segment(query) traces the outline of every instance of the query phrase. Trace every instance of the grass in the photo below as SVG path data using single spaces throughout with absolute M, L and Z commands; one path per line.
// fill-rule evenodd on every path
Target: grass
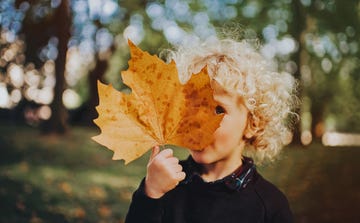
M 148 154 L 126 166 L 122 161 L 111 161 L 112 152 L 94 142 L 89 138 L 99 133 L 95 130 L 77 127 L 72 129 L 68 135 L 62 137 L 41 135 L 36 129 L 22 126 L 5 126 L 1 125 L 0 132 L 0 222 L 30 222 L 34 223 L 49 222 L 123 222 L 132 194 L 145 174 L 145 170 Z M 360 148 L 326 148 L 317 143 L 307 147 L 288 147 L 279 161 L 273 164 L 257 168 L 264 176 L 279 187 L 287 196 L 295 216 L 295 222 L 303 223 L 308 222 L 357 222 L 360 217 L 358 206 L 360 199 L 360 185 L 358 172 L 360 164 L 357 160 L 360 156 Z M 186 157 L 186 150 L 177 150 L 176 154 L 182 158 Z

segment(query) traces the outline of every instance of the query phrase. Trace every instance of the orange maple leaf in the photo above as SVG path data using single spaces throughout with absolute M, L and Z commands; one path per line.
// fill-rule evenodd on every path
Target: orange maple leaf
M 93 121 L 101 128 L 101 134 L 92 138 L 99 143 L 114 151 L 113 159 L 124 159 L 126 164 L 142 155 L 155 145 L 171 144 L 195 150 L 203 149 L 212 142 L 214 133 L 222 119 L 222 115 L 216 115 L 214 111 L 217 104 L 213 99 L 213 91 L 210 85 L 210 80 L 205 69 L 191 77 L 189 81 L 183 85 L 179 82 L 175 61 L 167 64 L 156 56 L 152 56 L 136 47 L 133 43 L 129 41 L 131 57 L 128 70 L 121 73 L 124 83 L 131 88 L 131 93 L 127 94 L 117 91 L 110 85 L 104 85 L 98 81 L 99 104 L 97 108 L 99 117 Z

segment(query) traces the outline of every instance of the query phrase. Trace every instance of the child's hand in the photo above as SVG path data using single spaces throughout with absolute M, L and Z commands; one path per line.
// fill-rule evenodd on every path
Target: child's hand
M 186 174 L 182 171 L 182 167 L 179 163 L 178 158 L 174 157 L 172 149 L 165 149 L 161 151 L 159 147 L 155 146 L 152 150 L 151 156 L 147 166 L 147 174 L 145 180 L 145 191 L 146 195 L 152 198 L 159 198 L 169 191 L 176 187 L 181 180 L 185 179 Z

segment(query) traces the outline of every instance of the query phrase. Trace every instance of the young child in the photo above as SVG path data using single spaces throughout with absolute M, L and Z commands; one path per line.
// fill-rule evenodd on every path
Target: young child
M 188 159 L 180 162 L 173 154 L 171 148 L 160 151 L 159 147 L 154 147 L 147 166 L 147 174 L 134 195 L 126 219 L 126 223 L 145 223 L 149 222 L 158 223 L 177 223 L 183 222 L 206 223 L 217 222 L 225 223 L 240 222 L 275 223 L 292 222 L 292 216 L 287 199 L 275 186 L 264 179 L 256 170 L 254 161 L 259 162 L 266 160 L 273 160 L 280 150 L 289 134 L 285 121 L 292 112 L 293 98 L 294 80 L 291 75 L 277 73 L 273 68 L 252 46 L 245 41 L 239 42 L 228 39 L 224 40 L 212 39 L 200 44 L 183 46 L 170 53 L 170 59 L 174 59 L 178 68 L 180 80 L 185 83 L 193 73 L 198 73 L 203 67 L 207 67 L 214 91 L 214 98 L 218 103 L 215 113 L 225 114 L 219 128 L 214 132 L 214 140 L 212 144 L 200 151 L 191 151 Z

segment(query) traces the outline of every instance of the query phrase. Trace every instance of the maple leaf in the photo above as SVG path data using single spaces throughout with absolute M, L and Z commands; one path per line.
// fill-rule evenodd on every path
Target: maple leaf
M 122 71 L 121 75 L 124 83 L 131 88 L 131 94 L 126 94 L 118 91 L 111 86 L 98 82 L 99 104 L 96 108 L 99 116 L 94 122 L 101 128 L 101 133 L 91 139 L 114 151 L 113 159 L 124 159 L 126 164 L 142 155 L 155 145 L 161 145 L 170 144 L 194 150 L 201 150 L 212 142 L 214 132 L 219 126 L 223 115 L 216 115 L 214 111 L 217 104 L 213 99 L 213 91 L 210 85 L 210 79 L 205 69 L 195 75 L 184 85 L 180 83 L 175 62 L 166 63 L 157 57 L 140 50 L 129 40 L 131 57 L 128 70 Z

